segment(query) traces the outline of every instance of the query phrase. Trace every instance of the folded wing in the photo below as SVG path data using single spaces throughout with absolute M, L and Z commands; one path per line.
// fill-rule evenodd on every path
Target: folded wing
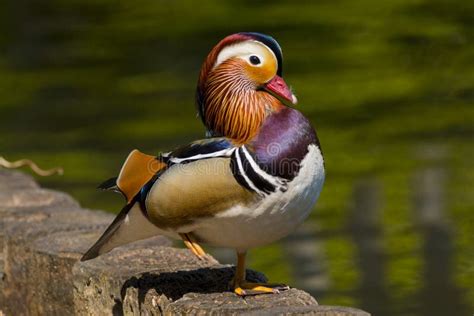
M 106 181 L 100 188 L 121 192 L 126 199 L 127 204 L 100 238 L 86 253 L 81 260 L 90 260 L 119 246 L 135 241 L 148 238 L 163 232 L 163 228 L 172 229 L 189 222 L 191 218 L 208 215 L 218 211 L 236 199 L 240 195 L 250 194 L 236 182 L 230 169 L 230 158 L 235 148 L 232 142 L 225 138 L 211 138 L 194 142 L 188 145 L 157 157 L 144 154 L 136 150 L 132 151 L 126 160 L 116 180 L 112 179 Z M 151 200 L 161 205 L 156 205 L 151 209 L 147 209 L 146 204 L 147 200 Z M 209 171 L 217 173 L 209 177 Z

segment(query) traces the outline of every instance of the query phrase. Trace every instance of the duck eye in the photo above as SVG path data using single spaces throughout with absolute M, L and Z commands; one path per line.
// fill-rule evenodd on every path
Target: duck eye
M 250 63 L 253 65 L 259 65 L 261 62 L 259 57 L 254 55 L 251 55 L 249 58 Z

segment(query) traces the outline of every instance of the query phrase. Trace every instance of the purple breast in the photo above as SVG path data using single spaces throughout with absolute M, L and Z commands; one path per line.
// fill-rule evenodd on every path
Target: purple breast
M 297 110 L 290 108 L 285 108 L 280 111 L 269 116 L 265 121 L 261 128 L 259 133 L 248 145 L 253 157 L 262 170 L 269 174 L 291 180 L 297 175 L 301 165 L 301 162 L 307 154 L 309 145 L 314 144 L 320 147 L 319 141 L 315 131 L 308 120 Z

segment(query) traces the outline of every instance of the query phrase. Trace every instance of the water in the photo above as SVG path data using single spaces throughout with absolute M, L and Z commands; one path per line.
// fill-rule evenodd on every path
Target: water
M 298 3 L 281 1 L 203 1 L 198 3 L 159 1 L 61 0 L 47 1 L 5 0 L 0 8 L 2 27 L 0 41 L 0 154 L 10 159 L 29 157 L 45 167 L 64 166 L 65 176 L 40 179 L 43 185 L 70 192 L 86 207 L 117 211 L 122 203 L 120 196 L 94 191 L 97 184 L 115 174 L 129 151 L 135 147 L 152 154 L 203 137 L 203 129 L 194 109 L 194 89 L 201 62 L 212 46 L 225 35 L 239 31 L 259 31 L 276 36 L 284 51 L 284 78 L 294 89 L 300 101 L 298 108 L 308 116 L 317 128 L 326 159 L 327 181 L 319 202 L 308 221 L 294 234 L 284 241 L 250 252 L 250 266 L 266 273 L 271 281 L 284 282 L 305 289 L 315 295 L 320 303 L 357 306 L 379 315 L 471 315 L 474 310 L 474 201 L 472 191 L 474 180 L 472 147 L 474 119 L 474 1 L 303 1 Z M 233 260 L 231 252 L 212 250 L 225 261 Z

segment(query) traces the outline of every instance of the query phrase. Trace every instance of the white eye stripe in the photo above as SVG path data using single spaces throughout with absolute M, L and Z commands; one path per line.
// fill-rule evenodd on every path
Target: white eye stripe
M 229 46 L 225 47 L 219 54 L 215 63 L 214 68 L 216 67 L 226 60 L 230 58 L 237 57 L 246 60 L 250 65 L 258 67 L 264 64 L 264 60 L 263 56 L 267 55 L 269 51 L 273 57 L 276 62 L 276 57 L 271 49 L 270 49 L 265 45 L 257 41 L 250 40 L 242 42 Z M 260 64 L 256 65 L 252 64 L 249 59 L 253 55 L 257 56 L 260 60 Z

